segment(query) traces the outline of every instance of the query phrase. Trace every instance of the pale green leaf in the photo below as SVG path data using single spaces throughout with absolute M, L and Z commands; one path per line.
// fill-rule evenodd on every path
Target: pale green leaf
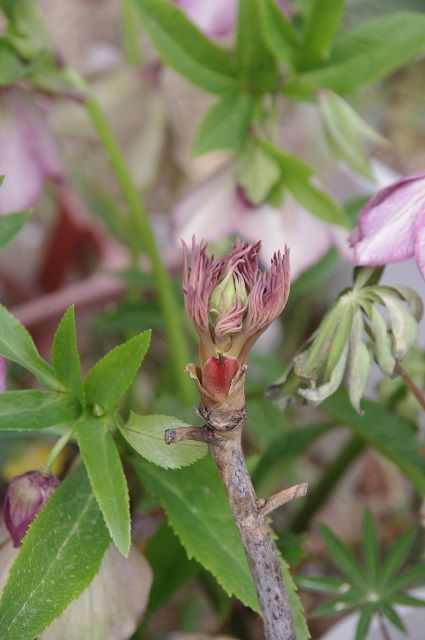
M 24 539 L 20 552 L 12 568 L 0 602 L 0 627 L 2 640 L 33 640 L 75 599 L 86 589 L 98 571 L 104 553 L 110 542 L 109 536 L 83 467 L 78 467 L 51 497 L 44 508 L 37 516 Z
M 394 355 L 397 360 L 402 359 L 406 356 L 410 348 L 415 344 L 418 334 L 418 325 L 416 321 L 400 300 L 376 287 L 380 299 L 388 310 L 391 329 L 394 346 Z
M 344 10 L 345 0 L 311 0 L 310 3 L 305 25 L 302 45 L 300 48 L 300 67 L 305 68 L 310 66 L 321 59 L 329 56 L 332 39 L 341 19 Z
M 72 392 L 79 401 L 82 406 L 84 406 L 84 396 L 83 387 L 81 379 L 81 370 L 76 337 L 75 318 L 74 307 L 70 306 L 62 318 L 57 328 L 52 346 L 52 362 L 58 378 L 67 389 Z
M 167 445 L 164 440 L 165 430 L 188 426 L 177 418 L 161 415 L 153 415 L 143 416 L 132 412 L 128 421 L 124 426 L 120 427 L 121 432 L 130 445 L 141 455 L 148 460 L 164 468 L 175 469 L 192 464 L 206 455 L 208 448 L 205 443 L 188 440 Z
M 81 410 L 78 402 L 67 393 L 55 392 L 44 392 L 36 390 L 20 390 L 0 393 L 0 430 L 8 430 L 25 431 L 42 429 L 58 425 L 71 423 L 79 417 Z
M 236 41 L 236 50 L 238 59 L 239 75 L 243 82 L 247 82 L 255 86 L 261 91 L 266 91 L 273 92 L 277 87 L 278 75 L 274 59 L 270 54 L 264 40 L 264 34 L 263 29 L 258 27 L 261 25 L 260 12 L 260 4 L 264 1 L 252 0 L 244 0 L 239 3 L 238 21 Z
M 7 215 L 1 215 L 0 220 L 0 249 L 3 249 L 19 232 L 29 219 L 32 213 L 28 211 L 22 211 L 24 212 L 11 213 Z
M 294 69 L 298 51 L 301 42 L 297 33 L 290 22 L 283 14 L 281 8 L 277 5 L 276 0 L 262 0 L 259 2 L 264 36 L 270 49 L 278 59 L 280 59 L 290 69 Z
M 60 384 L 56 377 L 52 368 L 40 356 L 29 333 L 21 323 L 2 305 L 0 305 L 0 355 L 20 365 L 29 371 L 44 385 L 48 388 L 56 390 L 60 388 Z
M 314 406 L 318 405 L 335 392 L 341 384 L 344 375 L 348 354 L 348 344 L 346 344 L 343 350 L 339 360 L 332 372 L 328 380 L 319 386 L 303 389 L 299 389 L 298 393 L 305 398 L 308 402 Z
M 126 557 L 129 553 L 131 541 L 129 499 L 127 484 L 119 453 L 108 428 L 107 419 L 94 417 L 78 424 L 77 429 L 77 439 L 81 454 L 95 495 L 111 536 L 118 550 Z
M 92 406 L 97 405 L 106 412 L 116 408 L 123 395 L 127 392 L 139 369 L 150 344 L 151 331 L 145 331 L 113 349 L 94 365 L 87 375 L 84 385 L 87 403 Z
M 226 51 L 204 36 L 200 30 L 188 19 L 182 10 L 169 0 L 136 0 L 136 4 L 140 10 L 143 23 L 164 61 L 187 79 L 207 91 L 215 93 L 222 93 L 236 85 L 236 76 L 235 67 L 230 56 Z
M 239 167 L 238 180 L 239 184 L 243 187 L 250 202 L 255 205 L 263 204 L 272 188 L 280 178 L 281 174 L 279 166 L 275 160 L 260 147 L 253 143 L 248 149 L 241 159 Z
M 367 381 L 371 364 L 371 359 L 368 348 L 363 342 L 363 331 L 364 325 L 361 311 L 359 310 L 355 315 L 352 325 L 350 337 L 349 348 L 348 364 L 346 372 L 346 383 L 351 403 L 358 412 L 360 412 L 360 403 Z
M 199 155 L 215 149 L 231 149 L 238 153 L 242 151 L 248 141 L 250 125 L 257 105 L 257 97 L 241 91 L 233 91 L 222 96 L 219 102 L 207 111 L 200 124 L 193 143 L 193 155 Z
M 382 372 L 387 376 L 392 376 L 396 362 L 393 354 L 391 337 L 388 332 L 388 328 L 386 322 L 374 305 L 371 305 L 370 309 L 371 329 L 374 342 L 374 352 L 375 358 Z

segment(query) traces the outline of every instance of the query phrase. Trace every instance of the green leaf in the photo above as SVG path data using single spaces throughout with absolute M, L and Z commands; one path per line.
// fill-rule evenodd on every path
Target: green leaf
M 424 581 L 425 577 L 425 563 L 423 563 L 418 565 L 404 571 L 401 575 L 394 577 L 388 585 L 392 592 L 403 590 L 415 586 L 419 583 Z
M 347 425 L 358 435 L 377 449 L 384 455 L 395 463 L 406 477 L 413 483 L 422 496 L 425 495 L 425 460 L 420 451 L 420 444 L 417 436 L 406 423 L 402 422 L 395 414 L 389 412 L 376 403 L 364 400 L 363 405 L 364 413 L 360 416 L 351 406 L 345 393 L 341 392 L 327 399 L 324 408 L 328 413 L 343 424 Z
M 367 583 L 361 569 L 358 564 L 355 557 L 350 550 L 329 528 L 322 524 L 320 527 L 320 534 L 327 547 L 329 553 L 336 566 L 349 577 L 349 579 L 361 589 L 367 588 Z
M 223 49 L 205 37 L 201 32 L 185 15 L 177 6 L 167 0 L 135 0 L 140 10 L 143 22 L 164 61 L 187 79 L 207 91 L 214 93 L 222 93 L 236 85 L 235 67 L 229 54 Z
M 298 393 L 314 406 L 317 406 L 322 403 L 325 399 L 334 394 L 342 382 L 346 366 L 348 354 L 348 345 L 346 344 L 341 354 L 340 358 L 327 381 L 317 387 L 305 388 L 299 389 Z
M 194 561 L 189 559 L 185 550 L 172 530 L 164 520 L 155 533 L 149 540 L 144 550 L 144 554 L 152 569 L 154 578 L 151 590 L 149 595 L 148 614 L 152 614 L 159 608 L 165 604 L 178 589 L 199 572 L 200 566 Z
M 245 92 L 233 91 L 222 96 L 217 104 L 210 108 L 201 121 L 193 143 L 193 155 L 200 155 L 209 151 L 222 148 L 231 149 L 238 153 L 242 151 L 248 141 L 250 125 L 257 105 L 257 98 Z
M 236 45 L 239 67 L 240 76 L 243 81 L 254 85 L 261 91 L 273 92 L 276 88 L 278 78 L 277 71 L 274 59 L 270 54 L 264 41 L 264 37 L 263 29 L 258 27 L 261 23 L 260 16 L 260 5 L 264 0 L 243 0 L 239 5 Z
M 346 374 L 346 383 L 351 403 L 358 412 L 360 412 L 360 403 L 367 381 L 371 364 L 371 357 L 368 349 L 362 340 L 364 324 L 362 314 L 359 309 L 355 315 L 352 325 L 350 337 L 348 364 Z
M 44 392 L 33 390 L 20 390 L 0 393 L 0 430 L 8 430 L 25 431 L 42 429 L 58 425 L 71 423 L 79 417 L 81 409 L 77 401 L 66 393 Z
M 45 387 L 55 390 L 61 387 L 52 368 L 40 356 L 29 333 L 21 323 L 2 305 L 0 305 L 0 355 L 20 365 L 32 373 Z
M 349 587 L 348 583 L 339 578 L 334 578 L 318 576 L 297 576 L 296 581 L 297 585 L 302 588 L 314 591 L 318 593 L 333 595 L 345 593 Z
M 392 344 L 387 325 L 384 319 L 373 304 L 370 307 L 370 311 L 369 315 L 371 320 L 371 327 L 374 343 L 374 356 L 382 372 L 387 376 L 392 376 L 396 362 L 392 350 Z
M 355 640 L 365 640 L 371 623 L 374 610 L 374 604 L 368 603 L 362 606 L 360 617 L 357 625 L 356 630 Z
M 372 19 L 350 31 L 346 31 L 336 38 L 329 61 L 316 69 L 300 75 L 287 90 L 294 94 L 301 91 L 311 91 L 320 86 L 329 88 L 339 93 L 351 92 L 356 87 L 376 81 L 388 75 L 414 58 L 425 49 L 425 15 L 417 12 L 401 11 Z
M 239 167 L 238 182 L 243 187 L 248 198 L 252 204 L 256 205 L 263 204 L 272 188 L 279 179 L 281 174 L 279 166 L 274 159 L 256 144 L 251 144 L 248 148 L 246 152 L 241 159 Z
M 405 625 L 403 621 L 393 607 L 389 604 L 385 603 L 380 603 L 379 609 L 381 613 L 385 615 L 392 624 L 405 634 L 407 631 Z
M 92 406 L 97 405 L 107 412 L 116 408 L 123 395 L 127 392 L 139 369 L 150 344 L 151 331 L 145 331 L 113 349 L 94 365 L 87 375 L 84 385 L 87 403 Z
M 363 519 L 363 528 L 362 545 L 364 568 L 370 583 L 375 584 L 378 577 L 379 551 L 379 541 L 374 521 L 370 511 L 366 509 Z
M 32 65 L 23 63 L 16 54 L 8 42 L 4 39 L 0 39 L 0 86 L 7 86 L 26 76 L 32 70 Z
M 416 321 L 400 300 L 391 295 L 389 295 L 379 287 L 376 287 L 375 290 L 382 302 L 388 310 L 389 318 L 394 346 L 394 355 L 396 359 L 403 359 L 407 354 L 410 348 L 415 344 L 418 334 L 418 325 Z
M 72 392 L 79 401 L 83 408 L 85 401 L 81 376 L 81 370 L 76 337 L 75 318 L 74 307 L 71 305 L 65 313 L 57 328 L 52 346 L 52 363 L 58 378 L 68 390 Z
M 410 551 L 418 533 L 417 527 L 411 527 L 402 533 L 402 534 L 389 550 L 382 565 L 379 577 L 379 585 L 385 588 L 393 576 L 400 568 Z M 391 583 L 390 586 L 392 588 Z
M 331 46 L 331 42 L 342 17 L 344 10 L 345 0 L 311 0 L 305 25 L 302 45 L 300 49 L 300 68 L 307 68 L 320 60 L 329 56 Z
M 391 596 L 391 602 L 404 605 L 411 607 L 425 607 L 425 600 L 423 599 L 417 598 L 408 594 L 402 593 L 396 593 Z
M 9 243 L 18 233 L 31 216 L 31 212 L 27 211 L 13 213 L 6 215 L 2 215 L 0 218 L 0 249 L 2 249 L 9 244 Z
M 129 499 L 127 484 L 119 453 L 108 428 L 107 420 L 93 417 L 77 425 L 77 439 L 81 454 L 95 495 L 111 536 L 118 550 L 127 558 L 131 542 Z
M 325 616 L 330 616 L 348 612 L 361 605 L 363 600 L 362 594 L 352 588 L 349 591 L 329 601 L 328 601 L 314 609 L 309 615 L 314 618 Z
M 290 69 L 294 69 L 299 48 L 301 41 L 297 33 L 288 19 L 284 16 L 280 7 L 278 7 L 275 0 L 261 0 L 259 3 L 264 36 L 269 47 L 276 57 L 281 60 Z
M 175 469 L 192 464 L 206 455 L 208 448 L 205 443 L 188 440 L 167 445 L 164 440 L 165 430 L 188 426 L 177 418 L 161 415 L 153 415 L 143 416 L 132 412 L 128 421 L 120 430 L 124 437 L 138 453 L 151 462 L 164 468 Z
M 0 602 L 0 624 L 2 640 L 33 640 L 75 599 L 86 589 L 99 569 L 103 555 L 110 542 L 109 536 L 82 465 L 69 476 L 51 497 L 44 508 L 37 516 L 24 539 L 20 552 L 12 568 Z

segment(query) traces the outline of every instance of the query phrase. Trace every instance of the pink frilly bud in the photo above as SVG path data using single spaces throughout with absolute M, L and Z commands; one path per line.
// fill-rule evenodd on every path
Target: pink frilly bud
M 59 481 L 55 476 L 38 471 L 31 471 L 22 475 L 14 477 L 10 482 L 6 492 L 3 507 L 3 514 L 6 526 L 11 536 L 15 547 L 19 547 L 24 537 L 29 526 L 32 522 L 39 511 L 43 508 L 49 497 L 59 487 Z
M 360 212 L 357 227 L 351 236 L 351 243 L 354 249 L 355 260 L 358 265 L 373 266 L 386 264 L 405 260 L 415 256 L 421 274 L 425 279 L 425 170 L 404 178 L 379 191 L 366 205 Z
M 234 246 L 227 256 L 218 260 L 207 254 L 207 245 L 204 241 L 199 244 L 193 238 L 191 261 L 189 257 L 187 246 L 183 241 L 184 261 L 183 289 L 186 309 L 200 337 L 200 378 L 203 387 L 215 401 L 220 402 L 228 395 L 232 382 L 240 368 L 245 362 L 249 351 L 259 337 L 282 311 L 288 299 L 290 284 L 289 250 L 274 253 L 269 271 L 260 270 L 258 260 L 261 243 L 248 243 L 237 239 Z

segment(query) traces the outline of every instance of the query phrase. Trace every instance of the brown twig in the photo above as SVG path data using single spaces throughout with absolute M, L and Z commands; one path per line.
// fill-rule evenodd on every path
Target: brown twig
M 396 363 L 395 367 L 395 371 L 403 380 L 406 385 L 410 390 L 416 398 L 424 410 L 425 408 L 425 395 L 419 388 L 404 368 L 399 364 L 401 363 Z
M 276 508 L 292 499 L 306 494 L 307 484 L 295 486 L 278 493 L 267 500 L 258 500 L 246 465 L 241 443 L 242 430 L 246 411 L 221 411 L 217 409 L 209 411 L 202 407 L 200 413 L 207 424 L 202 428 L 183 427 L 166 431 L 165 440 L 168 444 L 185 440 L 194 440 L 207 442 L 224 484 L 235 521 L 241 537 L 255 585 L 263 616 L 266 640 L 295 640 L 295 634 L 289 602 L 282 576 L 280 563 L 267 520 L 267 516 Z

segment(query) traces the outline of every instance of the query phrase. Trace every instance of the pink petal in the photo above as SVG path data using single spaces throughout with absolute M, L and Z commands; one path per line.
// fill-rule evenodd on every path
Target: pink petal
M 238 0 L 173 0 L 202 31 L 212 37 L 218 37 L 223 36 L 233 31 L 235 27 L 237 16 Z
M 236 193 L 232 168 L 226 167 L 216 172 L 210 177 L 187 193 L 174 208 L 173 213 L 175 224 L 175 236 L 177 240 L 183 239 L 189 245 L 193 236 L 210 242 L 224 237 L 237 230 L 237 220 L 241 212 L 241 206 Z
M 88 588 L 78 599 L 71 603 L 62 615 L 40 636 L 40 640 L 129 640 L 143 617 L 152 580 L 152 572 L 149 565 L 140 552 L 133 546 L 130 552 L 129 557 L 125 558 L 111 545 L 105 554 L 99 573 Z
M 0 357 L 0 392 L 3 392 L 7 390 L 7 364 L 6 359 Z
M 421 273 L 425 280 L 425 206 L 424 206 L 418 216 L 415 222 L 415 255 L 418 266 Z

